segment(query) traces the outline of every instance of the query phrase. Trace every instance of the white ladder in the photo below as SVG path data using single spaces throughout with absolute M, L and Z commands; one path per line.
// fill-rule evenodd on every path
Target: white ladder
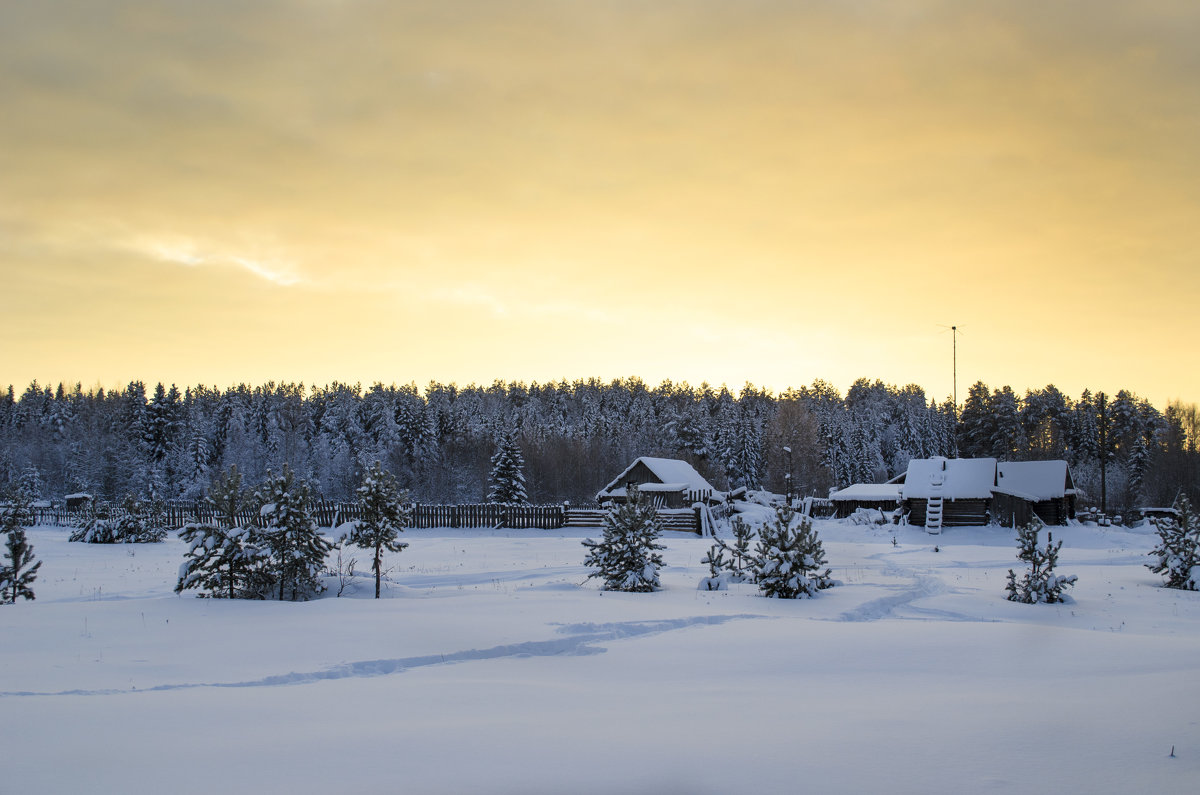
M 943 497 L 939 496 L 929 497 L 927 501 L 925 524 L 926 531 L 931 534 L 940 534 L 943 524 Z

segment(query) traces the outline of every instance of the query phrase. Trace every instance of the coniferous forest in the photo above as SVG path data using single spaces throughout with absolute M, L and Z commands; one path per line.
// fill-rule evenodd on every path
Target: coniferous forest
M 270 384 L 219 389 L 133 382 L 119 391 L 33 383 L 18 395 L 12 386 L 0 398 L 0 489 L 32 475 L 42 500 L 81 491 L 115 501 L 129 495 L 162 499 L 203 497 L 215 475 L 235 464 L 250 485 L 286 464 L 332 500 L 351 500 L 366 470 L 378 460 L 417 501 L 435 503 L 480 502 L 488 496 L 488 477 L 499 442 L 512 435 L 524 457 L 526 494 L 531 503 L 586 502 L 639 454 L 687 459 L 718 488 L 742 486 L 783 491 L 789 469 L 796 493 L 824 496 L 830 487 L 885 480 L 905 470 L 909 459 L 936 455 L 991 456 L 1004 460 L 1066 458 L 1087 503 L 1099 505 L 1103 475 L 1108 510 L 1172 503 L 1180 493 L 1200 501 L 1199 419 L 1196 404 L 1171 403 L 1162 411 L 1124 389 L 1112 396 L 1086 391 L 1074 400 L 1052 386 L 1018 395 L 1008 387 L 972 386 L 957 413 L 951 400 L 938 403 L 917 386 L 900 387 L 859 379 L 844 395 L 824 381 L 776 395 L 748 384 L 736 394 L 723 387 L 666 382 L 655 387 L 633 378 L 535 384 L 393 386 Z

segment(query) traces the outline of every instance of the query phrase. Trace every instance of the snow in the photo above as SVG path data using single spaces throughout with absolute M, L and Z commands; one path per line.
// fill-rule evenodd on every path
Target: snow
M 388 557 L 384 599 L 375 601 L 369 571 L 347 597 L 292 603 L 200 599 L 171 592 L 186 544 L 104 545 L 69 543 L 64 529 L 35 528 L 27 534 L 43 566 L 34 587 L 38 600 L 0 607 L 0 742 L 5 758 L 4 792 L 330 792 L 351 789 L 432 793 L 615 792 L 1194 792 L 1200 772 L 1200 593 L 1167 590 L 1144 566 L 1156 537 L 1151 531 L 1074 525 L 1053 530 L 1064 542 L 1057 571 L 1080 576 L 1069 605 L 1024 605 L 1005 601 L 1005 574 L 1019 565 L 1012 531 L 998 528 L 950 528 L 932 544 L 921 527 L 874 528 L 815 521 L 838 586 L 805 601 L 763 599 L 747 583 L 712 592 L 697 590 L 710 540 L 668 531 L 659 593 L 607 593 L 585 578 L 583 538 L 596 531 L 407 530 L 408 550 Z M 741 516 L 755 524 L 769 509 L 749 503 Z
M 921 499 L 939 496 L 949 499 L 990 499 L 996 478 L 996 458 L 964 459 L 950 459 L 935 457 L 928 459 L 914 459 L 909 462 L 902 494 L 904 499 Z
M 830 494 L 829 499 L 833 501 L 879 501 L 892 500 L 899 502 L 901 498 L 901 490 L 902 486 L 898 484 L 886 483 L 882 484 L 855 484 Z
M 1041 501 L 1060 498 L 1071 492 L 1067 492 L 1068 471 L 1066 462 L 1062 460 L 1046 460 L 1048 461 L 1003 462 L 998 464 L 996 486 L 993 491 L 1008 494 L 1032 501 Z

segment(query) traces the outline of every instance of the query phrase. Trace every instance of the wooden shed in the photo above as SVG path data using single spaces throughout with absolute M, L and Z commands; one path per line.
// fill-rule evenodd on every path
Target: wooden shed
M 882 511 L 893 511 L 900 507 L 902 484 L 888 482 L 881 484 L 854 484 L 838 491 L 831 493 L 829 498 L 834 506 L 834 515 L 838 518 L 847 518 L 860 508 L 876 509 Z
M 998 465 L 996 484 L 994 488 L 993 518 L 1003 525 L 1026 524 L 1035 515 L 1048 525 L 1066 525 L 1069 519 L 1075 518 L 1077 492 L 1066 460 L 1048 460 L 1047 461 L 1003 462 Z
M 923 525 L 929 533 L 939 533 L 943 527 L 985 525 L 989 523 L 994 487 L 996 483 L 997 460 L 993 458 L 965 459 L 947 459 L 942 456 L 928 459 L 914 459 L 910 461 L 901 490 L 903 508 L 910 524 Z
M 686 508 L 697 502 L 709 502 L 723 498 L 687 461 L 650 457 L 639 457 L 597 494 L 597 501 L 603 503 L 611 501 L 624 502 L 627 496 L 627 487 L 634 484 L 642 494 L 651 497 L 657 508 Z

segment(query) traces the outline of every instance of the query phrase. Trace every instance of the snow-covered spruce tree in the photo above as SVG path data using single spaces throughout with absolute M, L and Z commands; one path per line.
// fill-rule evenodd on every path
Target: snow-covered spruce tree
M 260 514 L 265 526 L 262 531 L 269 556 L 269 566 L 278 585 L 278 600 L 288 598 L 293 601 L 309 598 L 323 590 L 319 578 L 327 554 L 333 545 L 321 534 L 311 513 L 312 492 L 308 482 L 297 479 L 288 465 L 284 464 L 281 474 L 277 476 L 268 471 L 266 479 L 255 496 L 261 505 Z
M 70 534 L 69 541 L 73 542 L 94 543 L 118 543 L 118 521 L 109 505 L 104 502 L 96 502 L 87 509 L 82 524 Z
M 751 574 L 752 560 L 750 545 L 755 533 L 747 522 L 739 516 L 734 516 L 731 525 L 734 543 L 730 544 L 719 538 L 714 538 L 714 544 L 701 562 L 709 566 L 710 576 L 702 579 L 699 588 L 703 590 L 724 590 L 729 582 L 744 583 Z
M 660 589 L 658 569 L 663 563 L 660 551 L 665 548 L 657 542 L 663 530 L 652 502 L 644 499 L 635 486 L 629 486 L 626 501 L 608 512 L 604 518 L 604 533 L 601 542 L 586 538 L 582 543 L 588 549 L 584 565 L 597 569 L 587 577 L 603 579 L 603 589 L 613 591 L 648 592 Z
M 1200 586 L 1200 520 L 1186 495 L 1181 495 L 1175 506 L 1177 513 L 1175 518 L 1154 520 L 1159 543 L 1150 553 L 1155 562 L 1146 564 L 1154 573 L 1166 575 L 1165 587 L 1187 590 L 1197 590 Z
M 363 481 L 357 492 L 362 513 L 349 537 L 351 543 L 361 548 L 373 550 L 372 569 L 375 575 L 375 598 L 380 598 L 382 572 L 382 558 L 384 552 L 398 553 L 409 545 L 399 540 L 399 535 L 410 521 L 410 512 L 406 506 L 407 495 L 399 491 L 392 473 L 383 470 L 380 462 L 376 462 L 364 475 Z
M 201 596 L 236 598 L 265 598 L 273 583 L 270 573 L 264 570 L 265 557 L 264 540 L 255 525 L 241 526 L 239 517 L 251 502 L 251 495 L 242 488 L 242 480 L 235 465 L 211 483 L 208 499 L 215 509 L 214 522 L 186 525 L 178 536 L 190 545 L 185 561 L 181 566 L 175 592 L 192 589 L 206 591 Z
M 528 504 L 523 471 L 525 463 L 514 430 L 502 437 L 491 460 L 492 468 L 489 479 L 490 491 L 487 498 L 488 503 L 515 504 Z
M 157 543 L 164 540 L 168 532 L 162 503 L 159 499 L 140 500 L 128 494 L 122 503 L 120 512 L 116 520 L 116 540 L 122 543 Z
M 819 591 L 833 586 L 837 583 L 831 579 L 821 542 L 814 528 L 810 517 L 800 516 L 796 527 L 796 512 L 789 506 L 777 506 L 775 521 L 763 523 L 759 530 L 752 566 L 754 580 L 763 596 L 775 598 L 802 598 L 816 596 Z
M 1052 533 L 1047 532 L 1047 543 L 1044 549 L 1038 548 L 1038 535 L 1044 524 L 1036 517 L 1029 523 L 1017 528 L 1018 558 L 1028 564 L 1029 570 L 1018 580 L 1014 570 L 1009 569 L 1007 586 L 1008 600 L 1027 604 L 1044 603 L 1058 603 L 1064 601 L 1063 590 L 1074 584 L 1078 579 L 1076 575 L 1065 576 L 1053 574 L 1062 542 L 1053 543 Z
M 32 547 L 26 538 L 25 527 L 32 524 L 33 516 L 30 506 L 29 493 L 22 487 L 18 487 L 10 497 L 6 504 L 0 507 L 0 533 L 5 533 L 5 556 L 0 561 L 0 603 L 15 604 L 18 597 L 31 601 L 35 598 L 31 586 L 42 563 L 34 559 Z
M 179 533 L 180 539 L 189 544 L 184 563 L 180 566 L 175 592 L 180 593 L 185 590 L 194 589 L 202 591 L 199 595 L 216 598 L 264 598 L 266 591 L 264 580 L 270 579 L 261 570 L 264 554 L 255 542 L 253 528 L 227 528 L 212 524 L 187 524 Z

